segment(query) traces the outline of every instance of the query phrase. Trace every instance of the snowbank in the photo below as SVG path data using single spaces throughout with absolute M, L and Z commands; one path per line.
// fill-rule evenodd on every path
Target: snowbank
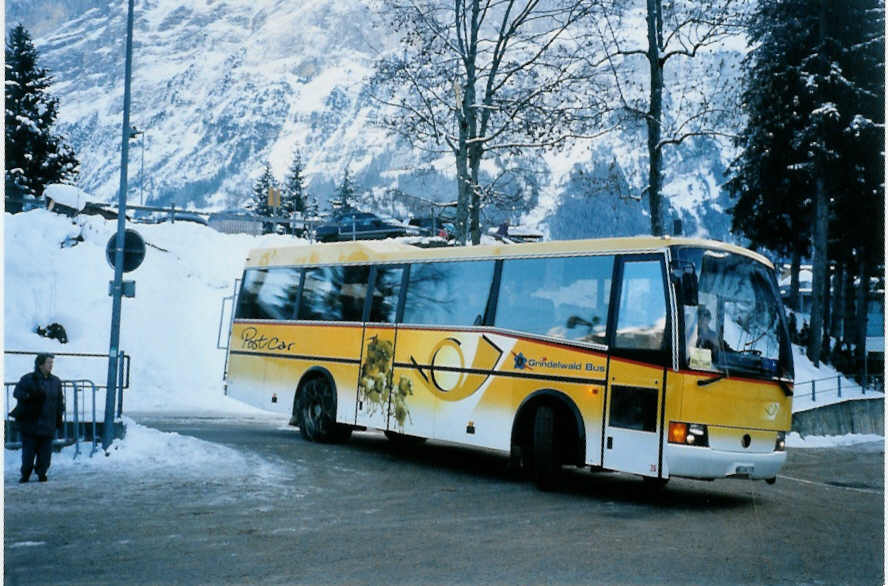
M 797 432 L 791 432 L 786 439 L 786 445 L 790 448 L 820 448 L 839 447 L 870 443 L 877 444 L 872 447 L 878 451 L 884 451 L 884 436 L 872 434 L 849 434 L 841 436 L 809 436 L 801 437 Z
M 275 476 L 277 467 L 261 458 L 221 445 L 174 433 L 168 433 L 140 425 L 124 416 L 127 432 L 125 438 L 114 442 L 109 452 L 109 457 L 105 457 L 99 444 L 97 452 L 90 458 L 92 447 L 90 442 L 80 443 L 80 454 L 75 459 L 75 446 L 66 447 L 59 453 L 53 454 L 50 476 L 60 476 L 67 480 L 83 478 L 87 481 L 98 471 L 110 473 L 137 473 L 142 477 L 162 481 L 174 477 L 180 480 L 184 477 L 215 478 L 250 477 L 271 478 Z M 11 482 L 19 476 L 21 456 L 18 450 L 5 450 L 4 467 L 4 476 L 7 482 Z
M 250 248 L 281 243 L 294 243 L 293 237 L 272 235 L 258 237 L 222 234 L 191 222 L 133 225 L 146 241 L 147 253 L 143 265 L 123 278 L 136 280 L 136 298 L 123 300 L 120 348 L 132 357 L 131 388 L 124 393 L 124 406 L 129 411 L 221 412 L 252 413 L 253 409 L 224 396 L 222 379 L 225 352 L 216 348 L 222 298 L 230 294 Z M 112 302 L 107 290 L 114 273 L 105 258 L 105 245 L 116 229 L 116 223 L 94 216 L 71 219 L 41 209 L 5 217 L 5 254 L 4 349 L 13 350 L 108 354 Z M 88 379 L 103 385 L 107 378 L 107 360 L 59 355 L 53 371 L 63 379 Z M 33 368 L 33 356 L 4 355 L 4 381 L 14 381 Z M 65 344 L 36 335 L 36 328 L 55 322 L 65 326 L 69 342 Z M 63 242 L 77 236 L 84 238 L 76 246 L 61 248 Z M 98 412 L 102 412 L 104 403 L 99 396 Z
M 831 367 L 823 363 L 816 368 L 806 355 L 803 347 L 793 345 L 793 359 L 795 370 L 795 384 L 793 400 L 793 412 L 800 412 L 844 401 L 865 399 L 884 398 L 884 394 L 870 390 L 866 391 L 854 380 L 842 375 Z M 815 381 L 812 394 L 811 381 Z M 841 386 L 841 396 L 838 395 Z
M 78 211 L 82 211 L 89 202 L 93 201 L 90 196 L 78 188 L 70 185 L 58 184 L 49 184 L 44 190 L 44 197 L 50 198 L 55 202 L 66 206 Z

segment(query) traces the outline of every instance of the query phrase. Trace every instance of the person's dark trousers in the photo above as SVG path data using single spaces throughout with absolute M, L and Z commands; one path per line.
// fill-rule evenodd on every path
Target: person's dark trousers
M 45 478 L 51 462 L 52 446 L 53 438 L 45 436 L 38 436 L 22 433 L 22 457 L 21 478 L 25 480 L 29 479 L 32 471 L 35 467 L 39 478 L 41 479 Z M 36 468 L 35 465 L 35 456 L 36 458 Z

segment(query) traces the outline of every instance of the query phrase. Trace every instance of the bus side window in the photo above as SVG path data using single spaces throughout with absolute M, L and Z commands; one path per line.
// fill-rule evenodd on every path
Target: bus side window
M 378 323 L 394 323 L 396 319 L 396 312 L 400 294 L 403 271 L 403 267 L 389 267 L 381 265 L 376 268 L 376 277 L 371 302 L 370 313 L 368 321 Z
M 333 294 L 334 287 L 333 282 L 333 270 L 330 266 L 306 269 L 302 294 L 298 315 L 299 320 L 320 320 L 331 321 L 338 320 L 342 312 L 335 302 L 339 299 Z
M 589 256 L 584 257 L 521 259 L 504 261 L 497 311 L 496 327 L 573 340 L 607 344 L 607 321 L 613 263 L 613 256 Z
M 470 326 L 475 323 L 477 316 L 485 314 L 495 266 L 495 261 L 459 261 L 453 262 L 418 263 L 411 266 L 406 295 L 403 323 Z
M 337 268 L 341 269 L 335 273 L 339 280 L 334 282 L 339 299 L 339 306 L 341 310 L 340 320 L 345 321 L 360 322 L 363 318 L 363 309 L 368 288 L 370 266 L 347 266 Z
M 261 319 L 284 320 L 294 319 L 300 280 L 301 268 L 273 268 L 249 269 L 245 271 L 236 314 L 237 319 Z
M 649 261 L 627 261 L 624 266 L 615 343 L 615 347 L 625 349 L 662 350 L 665 342 L 665 330 L 667 318 L 664 286 L 660 260 Z
M 369 266 L 333 266 L 306 269 L 305 277 L 298 319 L 303 320 L 334 321 L 362 321 L 363 308 L 368 286 Z

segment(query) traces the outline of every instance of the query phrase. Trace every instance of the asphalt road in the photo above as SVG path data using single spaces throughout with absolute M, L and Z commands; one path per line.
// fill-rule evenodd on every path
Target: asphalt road
M 379 433 L 358 433 L 343 445 L 310 444 L 278 420 L 139 418 L 141 423 L 237 448 L 264 469 L 235 478 L 202 477 L 182 461 L 182 474 L 156 478 L 126 471 L 91 483 L 54 476 L 49 483 L 18 484 L 5 478 L 4 583 L 9 584 L 183 583 L 188 584 L 296 583 L 476 583 L 877 584 L 884 584 L 884 457 L 880 444 L 850 448 L 793 450 L 776 485 L 738 480 L 699 482 L 673 479 L 662 496 L 647 497 L 639 479 L 627 475 L 569 470 L 562 491 L 544 494 L 507 470 L 504 456 L 434 443 L 398 450 Z

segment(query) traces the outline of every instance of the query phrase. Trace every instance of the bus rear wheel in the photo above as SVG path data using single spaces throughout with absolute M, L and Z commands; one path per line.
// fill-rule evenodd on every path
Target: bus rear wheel
M 335 442 L 347 440 L 352 431 L 350 427 L 336 423 L 336 400 L 334 391 L 324 378 L 315 378 L 305 383 L 299 396 L 299 406 L 300 432 L 305 439 L 317 442 Z
M 546 404 L 537 408 L 534 419 L 532 453 L 532 476 L 538 488 L 544 491 L 550 491 L 557 487 L 560 475 L 561 466 L 558 439 L 555 429 L 555 414 L 552 408 Z

